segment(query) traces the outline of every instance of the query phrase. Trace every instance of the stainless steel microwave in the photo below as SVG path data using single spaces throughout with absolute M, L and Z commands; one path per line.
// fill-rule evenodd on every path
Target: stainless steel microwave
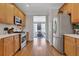
M 14 24 L 16 25 L 20 25 L 22 22 L 20 18 L 16 16 L 14 16 Z

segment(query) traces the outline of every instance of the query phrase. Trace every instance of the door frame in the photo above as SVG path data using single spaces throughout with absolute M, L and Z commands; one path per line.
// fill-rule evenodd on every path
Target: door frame
M 45 16 L 46 18 L 46 22 L 42 22 L 40 23 L 45 23 L 46 33 L 46 41 L 48 38 L 48 28 L 47 19 L 47 15 L 42 15 L 40 16 Z M 32 40 L 33 38 L 33 24 L 35 23 L 39 23 L 37 22 L 33 22 L 33 17 L 36 16 L 35 14 L 32 18 Z M 39 16 L 41 15 L 36 15 Z

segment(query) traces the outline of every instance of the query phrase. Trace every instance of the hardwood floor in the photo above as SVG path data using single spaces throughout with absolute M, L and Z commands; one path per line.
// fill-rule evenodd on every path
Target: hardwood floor
M 15 54 L 15 56 L 64 56 L 61 54 L 56 50 L 54 50 L 56 49 L 49 45 L 49 44 L 44 38 L 40 39 L 34 38 L 33 42 L 28 42 L 26 47 L 25 47 L 20 51 Z

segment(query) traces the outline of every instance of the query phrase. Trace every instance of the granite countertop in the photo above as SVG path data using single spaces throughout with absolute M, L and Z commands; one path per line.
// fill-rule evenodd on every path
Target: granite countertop
M 14 33 L 10 34 L 6 34 L 0 35 L 0 39 L 5 38 L 11 36 L 19 35 L 21 33 Z
M 77 34 L 64 34 L 65 36 L 69 36 L 74 38 L 78 38 L 79 40 L 79 35 Z

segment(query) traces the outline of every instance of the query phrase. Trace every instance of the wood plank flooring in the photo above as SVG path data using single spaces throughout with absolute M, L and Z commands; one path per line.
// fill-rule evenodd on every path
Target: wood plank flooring
M 21 51 L 18 52 L 14 55 L 17 56 L 63 56 L 63 55 L 59 53 L 56 49 L 51 46 L 50 45 L 46 40 L 46 39 L 43 38 L 41 39 L 34 38 L 33 42 L 28 42 L 26 48 L 25 46 L 22 50 L 21 48 Z

